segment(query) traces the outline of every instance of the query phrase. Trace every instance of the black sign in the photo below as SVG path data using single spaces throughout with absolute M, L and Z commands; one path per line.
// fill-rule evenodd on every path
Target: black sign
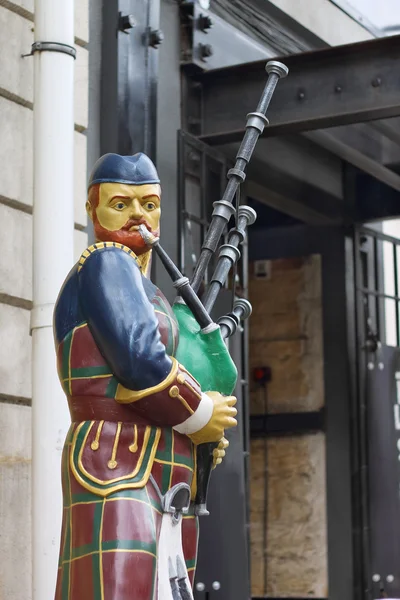
M 382 588 L 388 598 L 400 598 L 400 349 L 384 346 L 374 362 L 369 363 L 367 381 L 368 409 L 367 413 L 368 421 L 369 504 L 371 573 L 373 597 L 378 599 Z

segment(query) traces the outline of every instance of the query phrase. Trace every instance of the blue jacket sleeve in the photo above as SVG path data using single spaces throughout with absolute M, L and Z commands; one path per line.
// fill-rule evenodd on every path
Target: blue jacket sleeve
M 108 364 L 119 381 L 126 388 L 139 391 L 161 383 L 171 371 L 173 361 L 166 355 L 165 347 L 161 342 L 157 319 L 143 287 L 142 276 L 134 258 L 120 248 L 109 247 L 97 250 L 87 257 L 78 274 L 79 280 L 79 299 L 81 307 L 95 341 Z

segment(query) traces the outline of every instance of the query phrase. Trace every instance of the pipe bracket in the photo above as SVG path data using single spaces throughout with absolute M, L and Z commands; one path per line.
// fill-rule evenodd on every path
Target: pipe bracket
M 30 322 L 30 333 L 32 336 L 32 331 L 35 329 L 44 328 L 53 326 L 53 315 L 55 304 L 43 304 L 45 305 L 34 306 L 31 311 Z
M 39 41 L 33 43 L 31 47 L 31 52 L 22 57 L 33 56 L 35 52 L 41 52 L 46 51 L 64 53 L 76 59 L 76 49 L 72 46 L 65 44 L 54 42 L 43 42 Z

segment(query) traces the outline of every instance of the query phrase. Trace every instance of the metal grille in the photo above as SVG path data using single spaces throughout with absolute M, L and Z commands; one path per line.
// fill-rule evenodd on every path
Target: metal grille
M 386 541 L 382 543 L 380 532 L 387 532 L 388 539 L 393 535 L 397 536 L 397 493 L 391 489 L 391 483 L 395 486 L 398 479 L 396 459 L 393 461 L 393 411 L 391 393 L 392 369 L 391 364 L 400 344 L 400 307 L 399 286 L 400 264 L 400 240 L 385 234 L 381 231 L 365 227 L 357 227 L 354 234 L 354 274 L 356 309 L 355 318 L 356 344 L 356 385 L 353 408 L 353 467 L 354 535 L 355 549 L 356 597 L 364 600 L 377 598 L 388 582 L 375 579 L 381 576 L 382 560 L 387 556 L 386 549 L 391 549 Z M 396 518 L 390 523 L 393 510 L 396 514 Z
M 178 137 L 179 164 L 178 162 L 179 175 L 178 198 L 179 215 L 178 219 L 180 236 L 179 243 L 179 261 L 181 271 L 191 279 L 212 214 L 213 202 L 221 199 L 226 186 L 228 169 L 233 166 L 225 156 L 185 132 L 180 131 Z M 243 453 L 243 463 L 245 483 L 247 489 L 246 500 L 246 531 L 249 532 L 249 451 L 250 435 L 249 431 L 248 362 L 248 326 L 245 322 L 239 333 L 239 340 L 233 340 L 234 352 L 239 375 L 236 393 L 241 414 L 243 444 L 240 449 Z M 232 306 L 226 306 L 227 301 L 233 303 L 233 291 L 239 296 L 247 298 L 248 292 L 248 245 L 246 240 L 241 247 L 241 258 L 237 266 L 235 282 L 232 275 L 226 285 L 227 290 L 223 301 L 218 307 L 218 300 L 213 313 L 213 319 L 230 310 Z M 205 279 L 206 286 L 215 267 L 215 260 L 210 262 Z M 249 549 L 249 537 L 247 533 L 247 543 Z M 247 556 L 250 560 L 250 551 Z
M 190 278 L 192 276 L 211 217 L 213 202 L 221 198 L 226 184 L 226 177 L 228 166 L 225 158 L 208 146 L 195 138 L 183 132 L 179 132 L 178 146 L 179 152 L 179 176 L 178 197 L 180 242 L 179 249 L 180 267 L 183 273 Z M 206 275 L 206 284 L 213 265 L 211 264 Z
M 400 305 L 399 286 L 400 264 L 400 240 L 380 232 L 365 227 L 359 229 L 356 234 L 356 247 L 359 253 L 356 277 L 356 287 L 361 304 L 359 308 L 364 314 L 363 325 L 363 336 L 364 342 L 370 335 L 375 336 L 383 344 L 390 346 L 400 346 Z

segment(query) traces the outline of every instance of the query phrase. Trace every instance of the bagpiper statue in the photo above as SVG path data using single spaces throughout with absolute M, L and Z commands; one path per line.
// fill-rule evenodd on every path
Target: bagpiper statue
M 232 395 L 238 374 L 223 340 L 235 331 L 240 319 L 250 314 L 250 304 L 240 299 L 231 314 L 214 323 L 209 314 L 219 290 L 240 253 L 238 248 L 256 214 L 248 207 L 239 207 L 236 224 L 221 249 L 215 273 L 203 302 L 197 295 L 207 265 L 234 210 L 232 203 L 257 140 L 266 122 L 265 113 L 278 80 L 287 70 L 281 63 L 269 62 L 267 68 L 270 75 L 257 111 L 248 116 L 247 131 L 234 169 L 230 171 L 226 194 L 214 207 L 214 215 L 192 283 L 180 273 L 160 245 L 161 184 L 155 166 L 143 152 L 128 157 L 109 153 L 98 160 L 90 175 L 86 208 L 94 227 L 96 243 L 85 250 L 65 280 L 54 310 L 54 332 L 59 378 L 68 401 L 71 419 L 62 457 L 63 519 L 55 600 L 191 600 L 198 541 L 198 516 L 209 513 L 205 505 L 210 470 L 222 461 L 228 444 L 224 431 L 236 425 L 236 398 Z M 172 308 L 160 290 L 149 280 L 152 250 L 157 252 L 173 280 L 179 296 Z

